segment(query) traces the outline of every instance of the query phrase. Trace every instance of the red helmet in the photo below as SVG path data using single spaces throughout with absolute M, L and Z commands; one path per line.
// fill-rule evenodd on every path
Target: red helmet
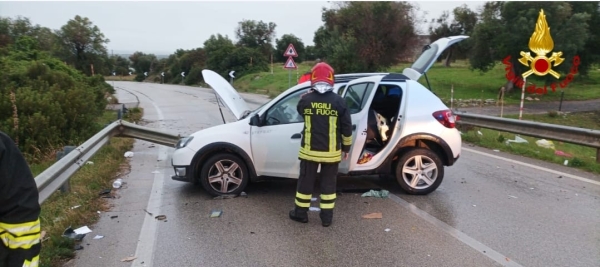
M 326 63 L 317 63 L 312 69 L 311 80 L 311 87 L 320 93 L 324 93 L 333 90 L 334 80 L 334 71 L 332 67 Z

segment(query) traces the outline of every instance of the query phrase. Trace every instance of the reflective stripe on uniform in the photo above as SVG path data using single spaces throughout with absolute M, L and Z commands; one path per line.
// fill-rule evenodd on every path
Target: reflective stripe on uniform
M 295 204 L 300 207 L 306 208 L 310 207 L 310 203 L 312 196 L 312 195 L 307 194 L 303 194 L 298 192 L 297 191 L 296 196 Z
M 40 242 L 41 235 L 40 232 L 40 223 L 39 218 L 35 220 L 37 221 L 16 224 L 0 223 L 0 239 L 5 246 L 11 249 L 28 249 Z
M 333 209 L 335 204 L 336 196 L 336 194 L 334 193 L 332 194 L 321 194 L 320 197 L 321 199 L 320 204 L 320 208 L 323 209 Z
M 33 257 L 31 261 L 27 260 L 24 261 L 23 267 L 38 267 L 39 265 L 39 255 L 34 257 Z
M 342 135 L 342 144 L 346 146 L 350 146 L 352 143 L 352 136 L 345 137 L 347 136 Z
M 311 161 L 320 162 L 325 162 L 330 163 L 337 162 L 341 161 L 341 150 L 333 151 L 334 152 L 318 151 L 312 151 L 301 147 L 299 153 L 299 158 Z
M 305 136 L 304 143 L 305 141 L 304 147 L 305 149 L 310 150 L 311 136 L 311 118 L 309 115 L 305 115 L 305 129 L 304 138 Z
M 337 143 L 337 117 L 334 116 L 330 116 L 329 119 L 329 151 L 336 151 Z

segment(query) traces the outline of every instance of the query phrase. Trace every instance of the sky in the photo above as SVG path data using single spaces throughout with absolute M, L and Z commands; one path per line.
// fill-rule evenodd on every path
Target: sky
M 325 1 L 191 1 L 171 2 L 147 1 L 64 1 L 60 2 L 48 1 L 37 2 L 27 1 L 8 1 L 0 0 L 0 16 L 14 18 L 18 16 L 28 17 L 34 25 L 36 24 L 53 29 L 58 29 L 76 16 L 88 17 L 110 41 L 107 45 L 109 53 L 128 54 L 138 51 L 160 55 L 172 54 L 176 49 L 193 49 L 199 47 L 213 34 L 227 35 L 235 41 L 234 31 L 238 23 L 245 19 L 276 23 L 276 37 L 291 33 L 300 38 L 305 45 L 312 45 L 314 33 L 322 24 L 321 13 L 323 7 L 332 7 L 331 2 Z M 421 15 L 429 21 L 433 18 L 437 18 L 446 10 L 450 11 L 464 3 L 475 12 L 484 5 L 485 1 L 420 1 L 411 3 L 419 6 Z M 425 34 L 429 23 L 421 25 L 420 29 Z

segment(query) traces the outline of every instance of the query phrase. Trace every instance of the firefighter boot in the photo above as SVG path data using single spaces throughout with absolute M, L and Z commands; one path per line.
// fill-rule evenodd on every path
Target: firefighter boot
M 307 210 L 309 209 L 296 207 L 290 211 L 289 214 L 290 219 L 294 220 L 295 221 L 303 223 L 307 223 L 308 221 L 308 217 Z
M 331 209 L 322 209 L 320 213 L 320 217 L 322 222 L 322 226 L 325 227 L 327 227 L 331 225 L 332 224 L 333 214 L 333 210 Z

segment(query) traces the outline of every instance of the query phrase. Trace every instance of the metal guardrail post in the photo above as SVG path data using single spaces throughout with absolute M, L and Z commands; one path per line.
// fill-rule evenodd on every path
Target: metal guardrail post
M 58 161 L 65 156 L 71 152 L 77 147 L 74 146 L 65 146 L 62 151 L 57 152 L 56 159 Z M 61 185 L 60 190 L 61 192 L 66 193 L 70 192 L 71 187 L 70 186 L 70 179 L 68 179 Z
M 596 158 L 596 162 L 600 164 L 600 148 L 597 149 Z

